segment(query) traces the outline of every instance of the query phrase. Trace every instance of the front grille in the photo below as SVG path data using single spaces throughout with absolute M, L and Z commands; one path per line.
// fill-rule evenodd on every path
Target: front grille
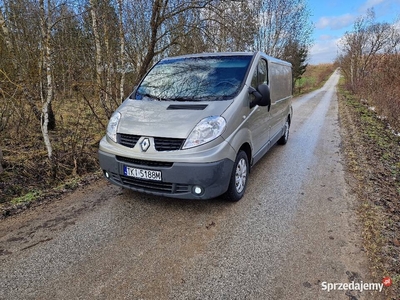
M 185 139 L 170 138 L 158 137 L 154 137 L 155 149 L 158 151 L 171 151 L 180 150 L 185 140 Z M 118 143 L 122 145 L 130 148 L 134 148 L 136 144 L 142 136 L 118 133 L 117 135 L 117 139 Z
M 116 158 L 118 161 L 132 164 L 144 166 L 157 167 L 165 167 L 167 168 L 172 167 L 173 163 L 173 162 L 152 161 L 143 160 L 132 158 L 124 157 L 120 156 L 116 156 Z
M 127 185 L 134 189 L 142 190 L 148 192 L 154 192 L 168 194 L 180 194 L 189 192 L 190 188 L 189 185 L 163 182 L 155 181 L 143 180 L 121 175 L 121 179 L 124 185 Z
M 168 138 L 154 137 L 156 151 L 169 151 L 180 150 L 183 144 L 184 140 L 185 139 Z
M 118 133 L 117 135 L 117 139 L 118 143 L 122 145 L 130 148 L 134 148 L 136 144 L 140 138 L 140 136 L 134 135 L 124 134 Z

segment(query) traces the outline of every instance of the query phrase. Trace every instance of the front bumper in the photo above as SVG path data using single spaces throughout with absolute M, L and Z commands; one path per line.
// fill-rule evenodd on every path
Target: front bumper
M 228 188 L 232 172 L 234 162 L 227 158 L 219 161 L 206 163 L 197 163 L 177 162 L 173 163 L 142 160 L 118 156 L 99 150 L 99 159 L 100 165 L 107 179 L 113 183 L 120 186 L 137 191 L 155 195 L 185 199 L 208 199 L 216 197 L 226 192 Z M 124 166 L 132 167 L 149 170 L 156 170 L 162 172 L 162 181 L 155 181 L 135 178 L 124 175 Z M 198 192 L 200 187 L 201 193 Z

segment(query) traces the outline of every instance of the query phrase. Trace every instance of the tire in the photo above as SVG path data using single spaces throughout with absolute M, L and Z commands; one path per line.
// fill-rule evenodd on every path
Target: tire
M 249 172 L 249 163 L 247 155 L 243 150 L 240 150 L 236 158 L 233 168 L 228 189 L 225 195 L 226 200 L 233 202 L 237 202 L 242 198 L 244 194 L 246 189 Z
M 289 127 L 290 129 L 289 117 L 286 121 L 285 125 L 284 126 L 284 131 L 282 136 L 277 142 L 277 144 L 281 145 L 285 145 L 287 143 L 289 136 Z

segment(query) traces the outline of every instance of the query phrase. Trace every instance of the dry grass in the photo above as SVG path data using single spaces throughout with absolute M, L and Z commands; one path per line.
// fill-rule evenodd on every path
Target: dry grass
M 376 112 L 370 110 L 367 104 L 360 101 L 360 97 L 356 97 L 342 88 L 339 92 L 339 108 L 341 125 L 343 132 L 342 136 L 343 148 L 346 160 L 346 166 L 349 173 L 348 181 L 359 200 L 359 218 L 363 229 L 362 233 L 364 244 L 370 263 L 371 274 L 376 282 L 380 282 L 384 276 L 390 276 L 393 281 L 393 286 L 385 291 L 386 299 L 397 299 L 395 295 L 400 295 L 400 265 L 399 261 L 400 245 L 400 163 L 400 138 L 394 135 L 383 120 L 378 118 Z
M 0 208 L 4 208 L 16 203 L 22 202 L 25 198 L 31 201 L 37 196 L 41 196 L 46 193 L 39 192 L 57 187 L 61 184 L 91 173 L 98 171 L 97 151 L 99 142 L 105 131 L 104 125 L 108 120 L 94 99 L 91 104 L 99 118 L 103 120 L 103 124 L 100 124 L 92 111 L 82 97 L 77 94 L 69 99 L 60 97 L 54 101 L 53 109 L 56 117 L 56 129 L 50 132 L 50 137 L 53 148 L 53 159 L 49 161 L 43 141 L 40 125 L 40 121 L 36 119 L 29 105 L 22 102 L 18 110 L 23 111 L 24 115 L 15 113 L 13 117 L 13 122 L 10 122 L 6 130 L 1 131 L 4 171 L 0 176 Z

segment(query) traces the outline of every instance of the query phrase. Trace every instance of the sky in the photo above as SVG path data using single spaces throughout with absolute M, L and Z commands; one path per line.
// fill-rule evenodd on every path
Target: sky
M 347 32 L 352 31 L 355 20 L 361 16 L 365 16 L 368 9 L 373 7 L 376 17 L 376 21 L 381 22 L 387 22 L 391 24 L 397 23 L 400 19 L 400 0 L 331 0 L 327 1 L 321 0 L 307 0 L 309 8 L 311 12 L 311 20 L 314 26 L 313 41 L 313 45 L 310 50 L 308 63 L 313 64 L 330 63 L 334 61 L 339 52 L 338 43 L 341 37 Z

